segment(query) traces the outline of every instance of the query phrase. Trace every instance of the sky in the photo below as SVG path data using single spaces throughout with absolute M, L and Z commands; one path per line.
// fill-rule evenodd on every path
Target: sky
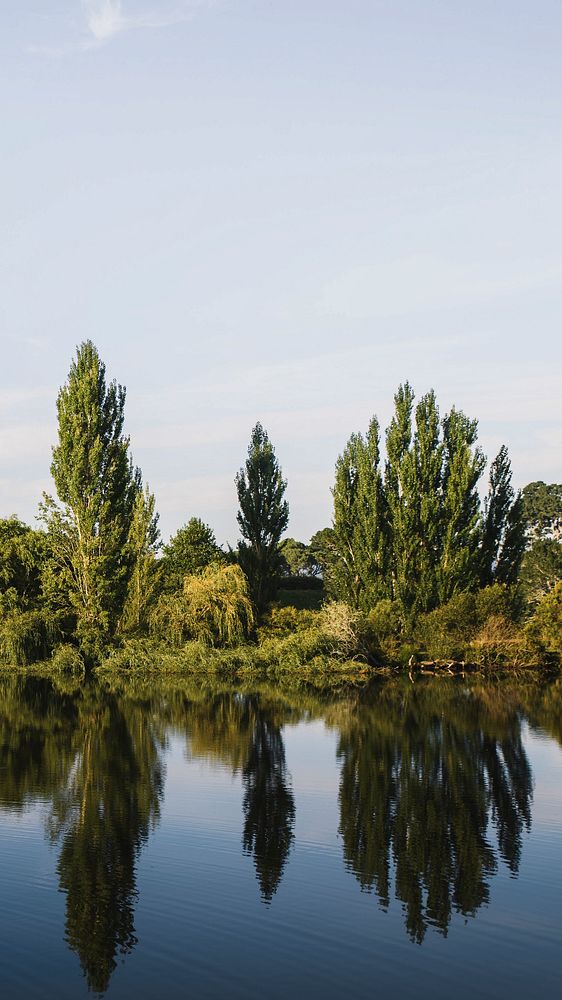
M 56 439 L 56 396 L 80 341 L 93 339 L 111 376 L 127 387 L 126 420 L 133 456 L 156 495 L 164 540 L 193 515 L 211 524 L 220 543 L 237 541 L 235 474 L 244 461 L 251 428 L 259 419 L 267 429 L 288 482 L 289 534 L 303 540 L 330 522 L 334 464 L 351 432 L 365 430 L 373 413 L 387 426 L 397 385 L 408 379 L 419 396 L 434 387 L 443 414 L 454 404 L 479 420 L 480 443 L 491 460 L 503 442 L 509 447 L 516 486 L 538 479 L 562 482 L 562 59 L 562 4 L 546 0 L 136 0 L 0 0 L 0 344 L 0 517 L 15 513 L 32 524 L 43 489 L 50 490 L 50 450 Z

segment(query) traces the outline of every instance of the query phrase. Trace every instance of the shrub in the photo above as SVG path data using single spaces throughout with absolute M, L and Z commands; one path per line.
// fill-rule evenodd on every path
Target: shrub
M 263 618 L 257 634 L 259 642 L 271 637 L 280 638 L 313 626 L 318 620 L 318 614 L 313 611 L 298 609 L 294 606 L 280 606 L 276 604 L 270 606 Z
M 333 651 L 335 655 L 350 657 L 365 651 L 365 620 L 362 613 L 353 609 L 346 603 L 342 601 L 331 601 L 325 605 L 319 615 L 319 624 L 323 633 L 333 644 Z
M 537 607 L 535 613 L 526 626 L 526 632 L 531 642 L 546 653 L 553 653 L 562 663 L 562 580 L 546 595 L 542 598 Z
M 368 613 L 366 621 L 368 642 L 376 659 L 382 663 L 393 663 L 400 659 L 402 636 L 404 625 L 400 602 L 384 599 L 377 603 L 373 609 Z
M 420 617 L 415 625 L 414 638 L 420 648 L 432 659 L 463 659 L 466 648 L 478 630 L 478 624 L 475 595 L 471 593 L 460 593 L 440 607 Z
M 83 676 L 85 672 L 85 666 L 83 658 L 77 648 L 69 644 L 62 644 L 55 647 L 53 651 L 51 660 L 53 669 L 62 674 L 67 674 L 75 676 Z

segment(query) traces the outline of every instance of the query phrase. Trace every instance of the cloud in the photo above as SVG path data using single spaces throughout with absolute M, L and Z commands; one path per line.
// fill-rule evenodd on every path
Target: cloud
M 150 8 L 135 13 L 128 4 L 124 5 L 123 0 L 80 0 L 82 15 L 80 37 L 68 43 L 54 46 L 32 45 L 28 47 L 28 52 L 57 57 L 73 52 L 97 49 L 124 32 L 137 29 L 161 29 L 182 23 L 191 19 L 199 8 L 210 5 L 214 0 L 180 0 L 173 4 L 160 3 L 158 9 Z

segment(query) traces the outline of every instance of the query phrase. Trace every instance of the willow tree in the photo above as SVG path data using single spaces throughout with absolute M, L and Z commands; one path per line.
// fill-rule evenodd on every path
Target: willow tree
M 238 560 L 249 581 L 253 601 L 258 612 L 262 611 L 275 594 L 282 559 L 279 549 L 280 539 L 288 524 L 289 508 L 284 496 L 287 484 L 282 475 L 273 447 L 265 430 L 258 421 L 252 431 L 246 463 L 236 476 L 236 484 L 239 503 L 237 519 L 243 537 L 238 547 Z
M 114 381 L 106 382 L 106 369 L 93 343 L 88 341 L 79 346 L 66 383 L 60 390 L 57 401 L 58 425 L 58 443 L 53 449 L 51 470 L 59 501 L 44 495 L 43 516 L 48 526 L 53 554 L 53 567 L 49 584 L 50 595 L 75 614 L 77 636 L 86 655 L 92 658 L 99 656 L 105 643 L 115 632 L 124 608 L 133 565 L 129 542 L 135 501 L 140 488 L 140 473 L 133 467 L 129 449 L 129 439 L 123 434 L 125 389 Z

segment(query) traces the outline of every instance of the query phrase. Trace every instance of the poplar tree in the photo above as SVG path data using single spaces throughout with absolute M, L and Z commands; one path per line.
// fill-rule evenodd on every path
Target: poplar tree
M 516 495 L 512 485 L 512 473 L 507 448 L 502 446 L 490 469 L 490 486 L 485 502 L 482 524 L 480 558 L 480 583 L 484 586 L 497 582 L 507 584 L 516 583 L 525 548 L 525 532 L 523 502 L 520 492 Z
M 390 545 L 390 568 L 391 596 L 402 604 L 403 609 L 409 612 L 415 606 L 418 582 L 416 578 L 418 549 L 418 512 L 417 483 L 415 459 L 412 449 L 412 415 L 414 396 L 411 386 L 407 382 L 398 388 L 394 398 L 395 412 L 386 434 L 386 444 L 387 458 L 385 470 L 385 493 L 388 510 L 388 521 Z
M 333 493 L 334 503 L 333 538 L 338 557 L 334 567 L 335 584 L 339 597 L 357 608 L 369 609 L 381 598 L 387 595 L 388 588 L 385 576 L 387 551 L 386 536 L 385 505 L 380 465 L 379 422 L 373 417 L 366 435 L 353 434 L 336 464 L 336 475 Z
M 127 596 L 119 629 L 125 632 L 138 631 L 147 625 L 148 610 L 155 597 L 161 568 L 155 557 L 160 547 L 160 534 L 158 526 L 159 515 L 155 512 L 155 498 L 146 484 L 145 488 L 137 491 L 134 503 L 128 541 L 128 548 L 131 561 L 131 573 L 128 585 Z
M 78 349 L 66 383 L 60 390 L 57 401 L 58 425 L 58 443 L 53 449 L 51 470 L 59 501 L 44 495 L 43 514 L 50 533 L 54 564 L 51 583 L 58 591 L 61 605 L 69 607 L 76 617 L 76 633 L 85 654 L 93 660 L 101 655 L 105 643 L 115 632 L 124 607 L 133 564 L 129 542 L 135 500 L 140 488 L 140 473 L 133 468 L 129 450 L 129 438 L 123 435 L 125 389 L 114 381 L 107 383 L 105 367 L 93 343 L 87 340 Z
M 441 556 L 442 528 L 442 487 L 443 445 L 441 439 L 439 413 L 434 392 L 430 391 L 419 402 L 415 411 L 415 429 L 412 464 L 414 469 L 408 501 L 412 506 L 412 515 L 416 523 L 416 549 L 414 555 L 416 589 L 415 610 L 427 611 L 435 607 L 438 600 L 438 568 Z
M 282 559 L 279 549 L 280 539 L 288 524 L 289 508 L 284 496 L 287 484 L 282 475 L 273 447 L 265 430 L 259 421 L 252 430 L 245 467 L 241 468 L 235 479 L 239 504 L 237 519 L 243 539 L 238 545 L 238 560 L 248 579 L 253 602 L 258 612 L 262 612 L 275 593 Z
M 478 582 L 479 570 L 480 517 L 480 501 L 477 486 L 485 465 L 485 456 L 476 444 L 478 423 L 454 408 L 443 420 L 443 431 L 444 445 L 442 535 L 440 562 L 438 573 L 438 603 L 445 603 L 458 592 L 474 589 Z

